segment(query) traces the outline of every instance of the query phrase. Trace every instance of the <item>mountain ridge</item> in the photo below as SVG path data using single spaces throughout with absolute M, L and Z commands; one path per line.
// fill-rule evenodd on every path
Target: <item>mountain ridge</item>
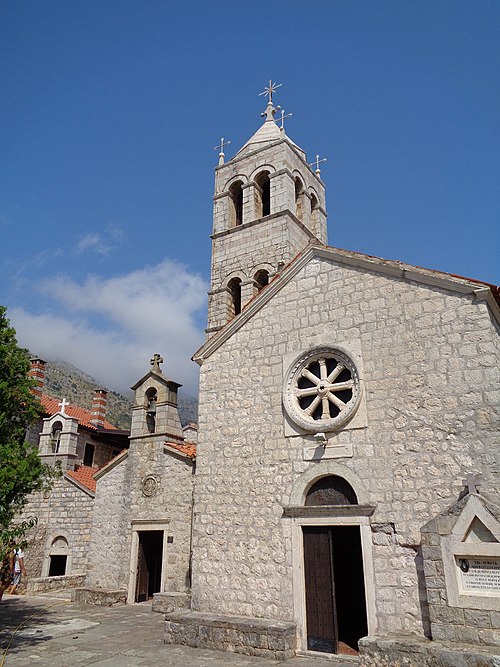
M 101 388 L 107 391 L 107 400 L 106 419 L 119 429 L 129 430 L 131 421 L 132 393 L 128 397 L 121 393 L 108 388 L 96 381 L 93 377 L 66 361 L 47 361 L 46 366 L 44 386 L 42 392 L 60 400 L 64 398 L 73 404 L 90 410 L 95 389 Z M 184 426 L 191 422 L 197 422 L 197 414 L 198 402 L 195 397 L 180 393 L 178 397 L 178 406 L 181 423 Z

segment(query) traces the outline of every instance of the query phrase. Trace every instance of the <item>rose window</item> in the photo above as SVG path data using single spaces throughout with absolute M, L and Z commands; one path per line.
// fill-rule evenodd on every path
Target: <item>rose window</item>
M 333 431 L 345 424 L 353 415 L 358 405 L 361 394 L 358 373 L 353 361 L 344 353 L 337 349 L 324 347 L 312 351 L 300 357 L 294 365 L 285 381 L 284 392 L 284 405 L 289 417 L 305 430 L 310 432 Z

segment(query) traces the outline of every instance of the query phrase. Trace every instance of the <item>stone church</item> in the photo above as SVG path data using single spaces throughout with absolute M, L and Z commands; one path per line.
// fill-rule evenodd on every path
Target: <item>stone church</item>
M 500 658 L 500 527 L 498 411 L 500 395 L 499 352 L 500 290 L 482 282 L 327 246 L 326 195 L 317 160 L 311 167 L 304 152 L 276 122 L 272 83 L 263 124 L 230 161 L 225 161 L 223 141 L 215 176 L 211 288 L 209 294 L 207 340 L 192 358 L 200 365 L 198 452 L 180 425 L 177 410 L 177 383 L 163 375 L 157 355 L 149 372 L 136 384 L 129 446 L 100 463 L 92 475 L 94 487 L 78 599 L 104 604 L 141 601 L 154 595 L 153 608 L 166 613 L 165 641 L 282 659 L 298 654 L 357 656 L 362 666 L 497 665 Z M 48 434 L 61 416 L 52 415 L 47 422 Z
M 165 641 L 281 658 L 300 653 L 360 655 L 361 665 L 458 665 L 467 653 L 470 665 L 496 665 L 500 651 L 500 534 L 498 436 L 500 291 L 493 286 L 478 281 L 327 246 L 326 191 L 319 170 L 276 122 L 271 83 L 264 123 L 231 160 L 224 162 L 223 144 L 216 169 L 207 340 L 192 358 L 200 365 L 199 425 L 192 536 L 191 602 L 188 609 L 167 612 Z

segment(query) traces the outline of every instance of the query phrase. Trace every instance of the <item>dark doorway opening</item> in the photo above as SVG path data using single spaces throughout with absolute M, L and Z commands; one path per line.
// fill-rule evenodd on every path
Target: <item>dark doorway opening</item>
M 163 555 L 163 531 L 138 531 L 139 541 L 137 570 L 135 602 L 142 602 L 152 598 L 154 593 L 160 592 L 161 588 L 162 561 Z
M 359 638 L 368 635 L 360 528 L 356 526 L 303 526 L 307 629 L 307 649 L 315 651 L 357 655 Z
M 48 575 L 49 577 L 56 576 L 64 576 L 66 573 L 67 555 L 51 555 L 50 558 L 49 572 Z

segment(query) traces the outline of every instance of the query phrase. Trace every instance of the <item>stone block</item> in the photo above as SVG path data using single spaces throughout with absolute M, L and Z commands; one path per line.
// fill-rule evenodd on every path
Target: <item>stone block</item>
M 191 595 L 189 593 L 175 592 L 165 592 L 161 593 L 155 593 L 153 596 L 152 611 L 162 613 L 169 613 L 180 610 L 185 610 L 190 608 Z

